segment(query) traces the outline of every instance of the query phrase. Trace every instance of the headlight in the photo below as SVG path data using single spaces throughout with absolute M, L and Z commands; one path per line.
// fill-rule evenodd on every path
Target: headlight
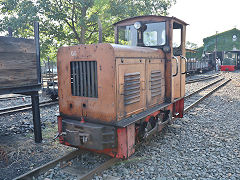
M 139 30 L 141 28 L 142 24 L 139 22 L 135 22 L 134 24 L 134 28 L 137 30 Z

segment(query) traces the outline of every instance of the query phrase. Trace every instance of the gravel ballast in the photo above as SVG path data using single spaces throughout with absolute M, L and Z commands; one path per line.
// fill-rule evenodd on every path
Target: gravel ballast
M 221 71 L 222 77 L 232 78 L 232 81 L 209 97 L 196 107 L 188 112 L 183 119 L 178 119 L 171 125 L 167 127 L 158 135 L 140 145 L 133 156 L 105 171 L 100 175 L 96 175 L 93 179 L 154 179 L 158 180 L 169 179 L 239 179 L 240 175 L 240 119 L 239 115 L 240 109 L 240 71 L 226 73 Z M 40 144 L 35 144 L 33 140 L 32 125 L 32 116 L 31 111 L 28 111 L 0 117 L 0 148 L 5 152 L 8 162 L 5 162 L 4 155 L 0 161 L 0 169 L 1 175 L 0 179 L 11 179 L 30 170 L 54 159 L 73 149 L 69 147 L 63 146 L 57 142 L 51 141 L 57 131 L 56 123 L 58 106 L 54 105 L 45 108 L 41 108 L 41 113 L 44 141 Z M 65 173 L 51 173 L 58 172 L 59 165 L 37 179 L 76 179 L 76 176 L 70 176 Z M 206 85 L 210 82 L 217 80 L 215 79 L 186 85 L 186 94 L 190 93 Z M 84 157 L 94 162 L 92 155 L 88 157 Z M 21 130 L 22 125 L 27 126 Z
M 228 78 L 232 78 L 232 81 L 205 100 L 199 105 L 185 114 L 184 119 L 177 119 L 174 124 L 164 129 L 161 135 L 155 137 L 149 142 L 143 144 L 129 160 L 124 161 L 119 165 L 117 165 L 108 170 L 104 171 L 101 176 L 96 176 L 95 179 L 103 179 L 108 176 L 123 179 L 154 179 L 158 180 L 169 179 L 240 179 L 240 119 L 239 115 L 240 109 L 240 71 L 226 73 L 222 71 L 222 76 Z M 199 88 L 207 84 L 208 81 L 204 81 L 187 85 L 186 90 L 188 93 Z

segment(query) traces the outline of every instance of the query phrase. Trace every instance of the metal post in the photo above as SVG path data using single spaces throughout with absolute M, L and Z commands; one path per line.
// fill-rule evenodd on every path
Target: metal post
M 38 22 L 34 22 L 34 34 L 35 40 L 36 52 L 36 56 L 37 70 L 38 84 L 41 84 L 41 70 L 40 55 L 40 50 L 39 35 L 39 24 Z
M 51 74 L 50 74 L 50 60 L 48 55 L 48 76 L 47 76 L 47 89 L 49 89 L 49 79 L 51 79 Z M 48 79 L 48 78 L 50 78 Z
M 31 94 L 32 107 L 33 119 L 34 131 L 35 141 L 36 143 L 40 143 L 42 141 L 42 137 L 41 124 L 40 117 L 39 100 L 39 96 L 38 91 L 36 91 Z
M 217 67 L 216 59 L 217 61 L 217 35 L 218 31 L 216 31 L 215 40 L 215 55 L 214 59 L 215 71 L 217 70 L 216 65 Z

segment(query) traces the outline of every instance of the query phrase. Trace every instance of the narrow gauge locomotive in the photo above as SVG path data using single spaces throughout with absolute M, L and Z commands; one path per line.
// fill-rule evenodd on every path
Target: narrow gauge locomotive
M 115 44 L 104 44 L 81 45 L 60 48 L 57 55 L 59 106 L 58 127 L 60 143 L 70 146 L 87 149 L 119 158 L 126 158 L 133 154 L 135 150 L 135 144 L 139 141 L 146 138 L 162 129 L 167 124 L 172 121 L 172 117 L 183 117 L 185 86 L 185 39 L 186 23 L 174 17 L 152 16 L 141 16 L 124 20 L 114 24 L 115 28 Z M 173 49 L 173 33 L 176 29 L 180 40 L 179 47 Z
M 222 62 L 222 65 L 219 67 L 221 67 L 221 71 L 235 71 L 237 68 L 238 65 L 239 67 L 238 63 L 240 58 L 239 51 L 228 51 L 224 53 L 224 58 Z

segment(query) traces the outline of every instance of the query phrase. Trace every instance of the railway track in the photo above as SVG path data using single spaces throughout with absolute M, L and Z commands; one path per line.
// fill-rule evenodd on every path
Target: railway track
M 39 167 L 16 178 L 13 180 L 27 179 L 31 179 L 36 178 L 40 175 L 45 173 L 46 172 L 50 169 L 56 167 L 58 164 L 60 169 L 57 171 L 63 171 L 63 173 L 67 173 L 72 174 L 79 180 L 89 180 L 93 178 L 95 174 L 100 173 L 106 169 L 107 169 L 113 165 L 117 162 L 121 161 L 120 160 L 115 158 L 109 158 L 109 157 L 103 162 L 101 164 L 86 171 L 86 169 L 82 167 L 73 165 L 71 160 L 86 152 L 87 151 L 81 150 L 75 150 L 63 156 L 44 165 Z
M 28 98 L 28 97 L 31 98 L 30 96 L 20 95 L 10 95 L 6 96 L 0 96 L 0 101 L 5 101 L 15 99 Z
M 9 114 L 23 111 L 32 109 L 32 104 L 23 104 L 25 105 L 13 106 L 14 107 L 0 109 L 0 115 L 5 115 Z M 58 103 L 58 101 L 48 100 L 50 101 L 44 101 L 39 103 L 39 106 L 42 107 L 52 105 L 54 105 Z
M 227 84 L 227 83 L 231 81 L 231 79 L 226 80 L 223 78 L 209 84 L 190 94 L 186 96 L 185 97 L 184 107 L 185 106 L 187 107 L 184 110 L 185 113 L 197 105 L 209 96 L 220 88 Z
M 220 74 L 216 74 L 218 75 L 212 75 L 203 77 L 190 79 L 186 81 L 186 84 L 188 84 L 202 81 L 216 78 L 220 76 Z
M 81 154 L 82 153 L 87 153 L 83 150 L 75 150 L 57 159 L 50 162 L 31 171 L 16 178 L 15 179 L 15 180 L 20 179 L 31 179 L 34 177 L 38 177 L 38 176 L 43 174 L 48 171 L 48 170 L 57 166 L 57 164 L 60 164 L 60 171 L 63 171 L 68 173 L 72 175 L 73 171 L 77 177 L 78 180 L 86 180 L 91 179 L 95 176 L 93 175 L 100 173 L 106 169 L 107 169 L 115 164 L 115 163 L 121 161 L 118 159 L 114 158 L 110 158 L 103 162 L 99 165 L 85 172 L 80 170 L 83 168 L 75 165 L 74 170 L 70 167 L 73 166 L 73 165 L 71 160 L 75 158 Z M 185 96 L 185 104 L 186 108 L 184 109 L 185 113 L 194 107 L 209 96 L 220 88 L 227 84 L 231 79 L 226 80 L 223 78 L 221 78 L 203 87 L 192 93 Z

